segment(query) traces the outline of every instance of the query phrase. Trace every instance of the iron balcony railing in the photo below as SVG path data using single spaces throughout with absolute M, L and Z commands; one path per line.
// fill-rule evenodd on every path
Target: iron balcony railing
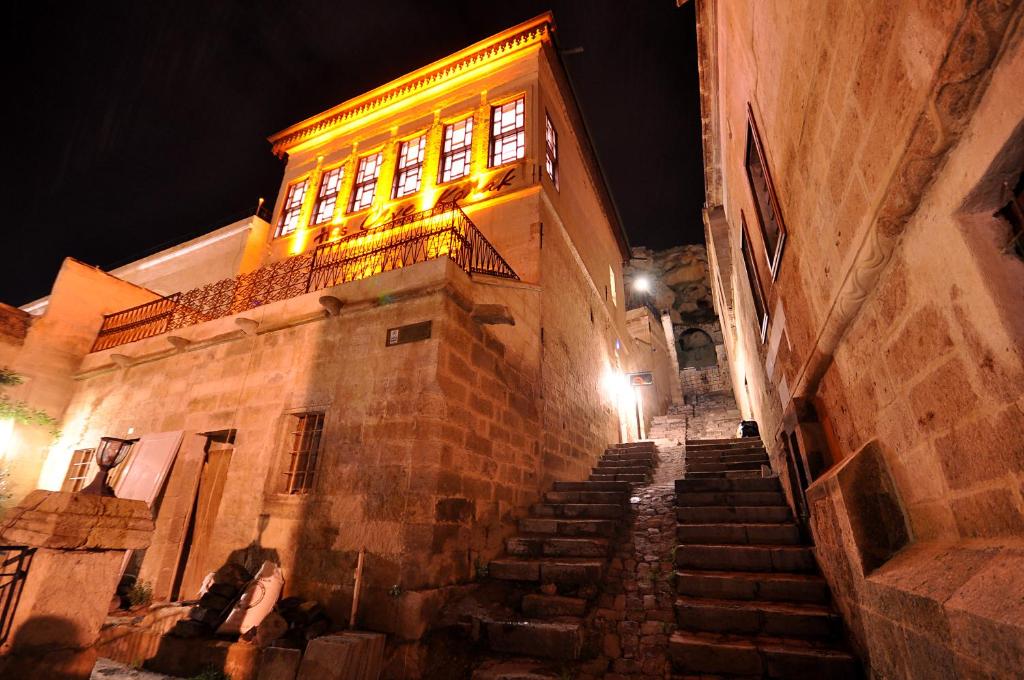
M 19 546 L 1 545 L 0 550 L 0 645 L 6 642 L 10 632 L 13 620 L 35 550 L 26 546 Z
M 518 280 L 518 276 L 457 205 L 448 202 L 427 210 L 399 217 L 373 231 L 320 245 L 311 254 L 297 256 L 270 264 L 252 272 L 158 299 L 105 316 L 91 351 L 100 351 L 199 323 L 228 316 L 274 302 L 433 259 L 448 256 L 464 271 Z

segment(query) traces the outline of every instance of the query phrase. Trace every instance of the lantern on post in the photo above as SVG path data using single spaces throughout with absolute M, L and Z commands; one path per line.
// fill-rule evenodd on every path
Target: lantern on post
M 110 469 L 122 462 L 138 439 L 123 439 L 111 437 L 102 437 L 96 451 L 95 460 L 98 466 L 99 470 L 91 483 L 79 492 L 84 494 L 114 497 L 115 493 L 107 482 Z

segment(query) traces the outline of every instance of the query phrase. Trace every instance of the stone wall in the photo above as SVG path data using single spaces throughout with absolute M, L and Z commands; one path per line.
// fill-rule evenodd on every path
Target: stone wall
M 959 676 L 1003 675 L 1024 660 L 1024 610 L 1005 594 L 1022 592 L 1019 542 L 1024 533 L 1024 501 L 1022 497 L 1024 429 L 1024 326 L 1017 311 L 1024 294 L 1024 265 L 1004 249 L 1008 227 L 993 215 L 1006 199 L 997 189 L 1006 180 L 1013 186 L 1024 162 L 1024 105 L 1012 84 L 1024 68 L 1020 3 L 964 2 L 893 7 L 885 3 L 853 4 L 838 1 L 807 4 L 798 15 L 784 2 L 701 2 L 701 29 L 702 69 L 716 64 L 713 92 L 720 136 L 709 138 L 721 163 L 726 231 L 708 229 L 714 252 L 728 251 L 734 264 L 723 279 L 723 326 L 736 328 L 729 345 L 732 369 L 772 454 L 773 465 L 789 485 L 780 433 L 819 428 L 827 470 L 808 490 L 817 554 L 855 641 L 873 673 L 887 678 L 956 672 Z M 756 120 L 787 232 L 777 273 L 770 271 L 744 167 L 749 114 Z M 766 298 L 770 326 L 762 339 L 739 245 L 744 221 Z M 814 419 L 809 418 L 793 397 L 813 405 Z M 823 33 L 836 34 L 834 42 L 811 39 Z M 721 52 L 707 54 L 717 40 Z

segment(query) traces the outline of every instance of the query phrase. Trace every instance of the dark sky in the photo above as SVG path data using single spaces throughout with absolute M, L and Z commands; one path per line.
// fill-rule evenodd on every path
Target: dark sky
M 274 198 L 284 169 L 265 140 L 269 134 L 548 9 L 554 10 L 560 48 L 584 50 L 564 57 L 631 243 L 659 248 L 702 240 L 700 210 L 703 194 L 693 3 L 677 8 L 674 0 L 459 1 L 381 0 L 374 2 L 282 0 L 217 0 L 213 2 L 103 2 L 16 2 L 5 5 L 4 38 L 5 147 L 3 265 L 0 269 L 0 301 L 18 305 L 48 293 L 62 258 L 69 255 L 107 269 L 242 217 L 263 196 Z

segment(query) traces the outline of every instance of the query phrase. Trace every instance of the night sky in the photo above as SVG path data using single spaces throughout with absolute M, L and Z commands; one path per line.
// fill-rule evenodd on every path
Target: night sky
M 213 2 L 16 2 L 7 4 L 3 31 L 5 112 L 4 259 L 0 281 L 0 301 L 18 305 L 47 294 L 64 255 L 109 269 L 250 214 L 260 195 L 274 201 L 284 165 L 270 153 L 267 135 L 549 9 L 554 10 L 559 47 L 574 52 L 563 55 L 631 243 L 658 248 L 703 241 L 700 215 L 703 193 L 693 2 L 677 9 L 675 0 L 457 1 L 316 2 L 300 0 L 217 0 Z

